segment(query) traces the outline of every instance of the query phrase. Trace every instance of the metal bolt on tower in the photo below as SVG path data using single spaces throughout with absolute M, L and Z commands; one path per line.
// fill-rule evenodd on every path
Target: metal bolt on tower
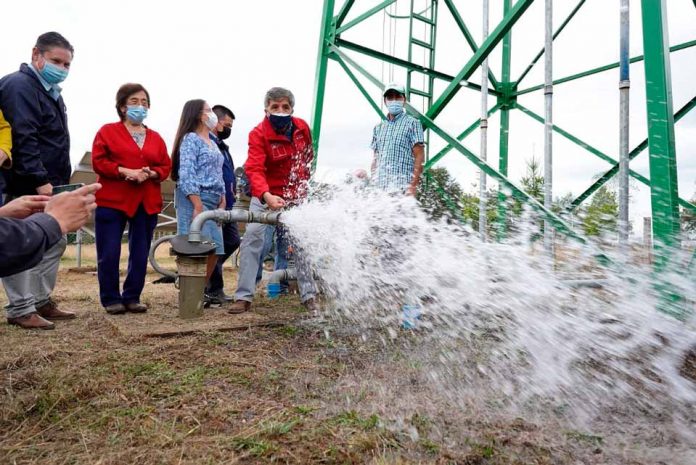
M 472 168 L 499 185 L 496 237 L 505 238 L 506 199 L 510 196 L 525 202 L 542 214 L 548 228 L 586 243 L 585 238 L 549 209 L 548 199 L 552 194 L 550 182 L 546 189 L 547 202 L 540 203 L 508 177 L 510 113 L 515 112 L 537 121 L 547 128 L 545 156 L 550 171 L 553 156 L 550 134 L 559 135 L 610 165 L 596 181 L 589 180 L 587 189 L 570 203 L 569 212 L 576 208 L 619 172 L 625 175 L 621 182 L 621 234 L 622 243 L 626 240 L 627 175 L 650 187 L 656 273 L 674 268 L 674 249 L 679 247 L 679 206 L 696 212 L 694 205 L 678 196 L 674 125 L 696 106 L 696 94 L 674 114 L 670 74 L 670 53 L 696 46 L 696 39 L 669 47 L 665 0 L 635 0 L 630 5 L 642 9 L 643 56 L 628 57 L 628 0 L 606 3 L 606 7 L 621 10 L 620 55 L 615 62 L 565 77 L 553 76 L 551 45 L 589 1 L 579 0 L 559 25 L 552 24 L 551 0 L 538 0 L 546 5 L 546 42 L 520 75 L 514 78 L 511 73 L 514 27 L 522 18 L 533 13 L 529 9 L 535 0 L 488 0 L 502 5 L 502 19 L 491 24 L 491 30 L 477 42 L 459 9 L 471 3 L 457 0 L 384 0 L 357 9 L 355 0 L 342 0 L 338 6 L 335 0 L 324 0 L 316 74 L 312 127 L 317 150 L 320 139 L 325 89 L 329 61 L 335 62 L 354 84 L 380 119 L 383 116 L 378 91 L 384 84 L 360 60 L 370 59 L 401 69 L 407 85 L 408 111 L 419 118 L 431 137 L 438 137 L 445 146 L 436 153 L 429 153 L 424 172 L 436 166 L 445 156 L 462 155 L 472 164 Z M 559 85 L 615 69 L 621 68 L 617 77 L 622 102 L 621 133 L 616 135 L 616 155 L 606 153 L 551 121 L 553 103 L 550 92 Z M 491 97 L 487 117 L 500 112 L 499 145 L 497 153 L 489 147 L 487 153 L 475 154 L 461 143 L 467 137 L 483 127 L 492 130 L 483 108 L 480 117 L 461 127 L 461 133 L 448 133 L 437 119 L 462 88 L 483 90 L 479 81 Z M 347 39 L 348 32 L 392 7 L 392 16 L 408 21 L 407 53 L 400 55 L 378 50 L 356 39 Z M 632 84 L 630 92 L 646 92 L 647 138 L 633 148 L 628 147 L 628 64 L 643 61 L 646 76 L 644 90 Z M 466 50 L 445 48 L 442 40 L 436 40 L 441 29 L 438 24 L 446 16 L 466 42 Z M 518 102 L 518 97 L 536 92 L 541 102 L 546 94 L 545 115 L 541 116 Z M 522 86 L 530 72 L 543 56 L 545 61 L 546 82 L 528 87 Z M 630 169 L 629 163 L 648 148 L 650 179 Z M 487 66 L 497 47 L 502 49 L 500 67 Z M 459 63 L 459 71 L 455 75 L 443 71 L 437 65 Z M 403 5 L 404 16 L 393 16 L 394 7 Z M 423 25 L 425 34 L 418 39 L 413 30 Z M 479 79 L 483 71 L 488 81 Z M 499 78 L 493 70 L 500 69 Z

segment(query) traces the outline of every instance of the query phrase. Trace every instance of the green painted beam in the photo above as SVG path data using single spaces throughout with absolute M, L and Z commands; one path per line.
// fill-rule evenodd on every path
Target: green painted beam
M 606 65 L 573 75 L 558 79 L 553 81 L 553 85 L 561 84 L 613 69 L 618 68 L 619 66 L 619 61 L 611 64 Z M 674 52 L 696 46 L 696 40 L 692 40 L 684 43 L 673 46 L 669 48 L 670 52 Z M 520 96 L 532 92 L 543 89 L 544 85 L 540 84 L 535 86 L 522 90 L 516 92 L 515 95 Z M 630 63 L 636 63 L 644 60 L 644 55 L 639 56 L 629 59 Z
M 354 4 L 355 0 L 346 0 L 344 4 L 339 11 L 338 15 L 335 17 L 334 22 L 336 25 L 336 27 L 340 27 L 345 19 L 348 13 Z
M 408 112 L 419 118 L 423 125 L 436 133 L 473 163 L 478 168 L 510 190 L 513 196 L 528 204 L 541 213 L 544 218 L 552 224 L 556 230 L 588 246 L 593 247 L 586 239 L 576 232 L 562 219 L 552 212 L 506 177 L 501 174 L 466 148 L 457 140 L 441 128 L 431 119 L 417 110 L 407 102 L 405 106 Z M 348 57 L 336 47 L 332 47 L 332 51 L 343 58 L 346 62 L 381 90 L 385 87 L 382 82 Z M 594 254 L 600 264 L 607 266 L 613 263 L 600 251 L 595 251 Z
M 575 238 L 584 243 L 585 239 L 573 231 L 563 220 L 547 209 L 535 199 L 526 193 L 511 181 L 484 162 L 472 152 L 465 148 L 460 142 L 434 123 L 431 119 L 421 113 L 407 102 L 406 107 L 409 112 L 420 119 L 424 126 L 434 131 L 455 149 L 461 153 L 489 176 L 506 186 L 512 192 L 515 197 L 527 202 L 535 208 L 539 209 L 553 224 L 558 230 L 567 234 L 571 237 Z M 332 51 L 341 57 L 345 62 L 351 66 L 381 90 L 385 87 L 378 79 L 348 57 L 336 47 L 332 47 Z
M 495 47 L 511 29 L 516 22 L 535 0 L 518 0 L 508 13 L 477 50 L 439 97 L 433 104 L 426 114 L 429 119 L 435 119 L 461 88 L 460 82 L 468 79 L 473 73 L 489 55 Z
M 503 176 L 508 176 L 509 152 L 510 106 L 513 102 L 508 93 L 514 88 L 511 82 L 511 61 L 512 33 L 510 30 L 503 39 L 502 44 L 502 64 L 501 62 L 502 81 L 501 86 L 505 87 L 505 93 L 502 99 L 501 106 L 499 142 L 498 170 Z M 497 202 L 496 237 L 499 242 L 507 236 L 507 197 L 499 185 L 498 191 Z M 512 0 L 503 0 L 503 16 L 507 15 L 512 6 Z
M 510 117 L 510 110 L 507 106 L 501 109 L 501 120 L 499 144 L 499 152 L 498 169 L 500 173 L 506 176 L 508 175 L 509 155 L 509 139 Z M 497 216 L 496 237 L 499 241 L 504 239 L 507 234 L 507 197 L 499 186 L 497 200 Z
M 332 52 L 343 60 L 345 64 L 349 65 L 356 70 L 370 81 L 370 82 L 381 90 L 385 89 L 384 88 L 384 84 L 378 79 L 368 72 L 360 65 L 356 62 L 339 48 L 335 46 L 330 47 L 331 51 Z
M 572 229 L 566 222 L 548 209 L 518 186 L 482 160 L 439 126 L 431 119 L 426 115 L 422 114 L 410 105 L 406 104 L 409 111 L 420 119 L 424 126 L 430 129 L 437 134 L 462 154 L 479 169 L 511 191 L 514 197 L 528 204 L 542 214 L 556 229 L 570 237 L 575 239 L 582 243 L 586 243 L 586 240 Z
M 651 187 L 651 197 L 654 257 L 654 287 L 659 297 L 658 309 L 679 319 L 685 319 L 690 312 L 683 297 L 673 284 L 668 272 L 676 272 L 678 266 L 675 251 L 680 246 L 679 239 L 680 227 L 678 201 L 678 187 L 671 79 L 669 46 L 666 4 L 666 0 L 641 0 L 643 37 L 648 136 L 648 144 Z
M 459 12 L 452 0 L 444 0 L 445 4 L 449 10 L 455 22 L 459 28 L 472 51 L 476 52 L 479 48 L 475 40 L 468 29 Z M 488 78 L 494 88 L 498 89 L 499 83 L 492 72 L 489 68 Z
M 556 125 L 552 126 L 553 131 L 557 133 L 596 156 L 601 159 L 609 163 L 614 164 L 618 163 L 615 159 L 597 149 L 586 142 L 574 136 Z M 544 124 L 544 118 L 520 104 L 518 102 L 515 107 L 539 123 Z M 648 179 L 634 171 L 629 171 L 630 175 L 642 182 L 649 185 Z
M 337 28 L 336 33 L 338 35 L 360 23 L 382 10 L 387 7 L 396 2 L 396 0 L 385 0 L 376 6 L 347 23 Z
M 553 35 L 553 41 L 559 35 L 570 22 L 587 0 L 580 0 L 579 2 L 559 27 Z M 527 75 L 542 56 L 544 52 L 543 46 L 542 48 L 533 59 L 516 81 L 518 85 Z
M 335 25 L 333 22 L 333 15 L 335 4 L 335 0 L 325 0 L 323 8 L 320 35 L 317 58 L 317 65 L 315 79 L 314 96 L 312 108 L 312 131 L 314 152 L 314 156 L 312 162 L 312 173 L 316 168 L 318 158 L 321 129 L 328 62 L 328 48 L 334 36 Z
M 648 123 L 648 147 L 650 159 L 651 187 L 651 197 L 653 213 L 653 229 L 655 240 L 664 248 L 675 247 L 679 230 L 678 197 L 674 121 L 672 106 L 671 74 L 669 60 L 667 14 L 665 0 L 642 0 L 643 41 L 645 58 L 646 96 Z M 667 264 L 668 259 L 666 251 L 663 258 L 656 258 L 656 263 L 659 268 L 664 268 Z
M 424 166 L 424 170 L 428 170 L 454 148 L 450 145 L 447 145 L 429 160 Z M 480 119 L 477 119 L 461 133 L 455 138 L 459 141 L 463 141 L 466 137 L 477 129 L 480 125 Z M 494 106 L 488 112 L 489 117 L 499 110 L 501 106 L 499 103 Z
M 598 188 L 611 177 L 604 179 L 608 172 L 613 172 L 612 176 L 618 172 L 618 162 L 613 158 L 600 151 L 592 146 L 562 129 L 554 125 L 553 130 L 569 140 L 605 161 L 610 162 L 613 166 L 600 180 L 604 181 L 596 188 Z M 544 125 L 544 119 L 539 115 L 519 104 L 514 106 L 535 120 Z M 630 176 L 636 179 L 643 184 L 649 186 L 651 185 L 650 180 L 639 173 L 629 169 Z M 628 155 L 630 160 L 647 147 L 647 140 Z M 580 197 L 572 202 L 565 211 L 572 211 L 593 192 L 585 196 L 576 205 L 575 203 Z M 686 208 L 696 210 L 692 204 L 685 199 L 679 198 L 678 203 Z
M 379 116 L 380 118 L 385 119 L 385 115 L 380 107 L 372 98 L 362 84 L 340 56 L 333 54 L 330 56 L 341 66 L 348 76 L 355 85 L 371 106 Z
M 578 207 L 582 202 L 588 198 L 614 176 L 618 173 L 619 169 L 618 162 L 613 167 L 606 172 L 599 178 L 587 189 L 575 199 L 571 203 L 566 211 L 572 211 Z M 696 95 L 674 115 L 675 123 L 691 111 L 696 105 Z M 648 147 L 648 139 L 645 139 L 632 150 L 629 154 L 629 161 L 634 159 Z M 696 207 L 685 199 L 679 198 L 679 204 L 688 209 L 696 212 Z
M 431 68 L 404 60 L 350 41 L 339 38 L 337 38 L 335 44 L 340 47 L 345 49 L 354 51 L 373 58 L 405 68 L 408 70 L 416 71 L 436 78 L 450 82 L 454 80 L 455 76 L 440 72 Z M 469 82 L 463 82 L 463 86 L 480 92 L 482 86 Z M 493 95 L 500 95 L 495 89 L 489 89 L 489 93 Z

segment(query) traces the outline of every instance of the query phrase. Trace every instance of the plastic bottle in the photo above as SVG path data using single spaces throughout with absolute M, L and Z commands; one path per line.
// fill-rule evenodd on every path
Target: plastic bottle
M 270 283 L 270 281 L 267 285 L 267 297 L 270 299 L 275 299 L 279 297 L 281 292 L 281 284 L 279 283 Z

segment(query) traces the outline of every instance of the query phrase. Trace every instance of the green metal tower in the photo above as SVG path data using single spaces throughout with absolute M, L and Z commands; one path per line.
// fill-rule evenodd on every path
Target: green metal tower
M 553 86 L 622 67 L 622 83 L 629 82 L 623 71 L 629 63 L 644 61 L 648 128 L 647 138 L 628 152 L 628 161 L 648 149 L 650 165 L 650 179 L 628 169 L 628 175 L 651 188 L 654 244 L 657 250 L 655 268 L 658 272 L 670 268 L 673 255 L 670 251 L 678 247 L 679 206 L 695 211 L 695 206 L 678 196 L 674 124 L 696 106 L 696 95 L 675 113 L 673 112 L 670 70 L 670 53 L 696 45 L 696 39 L 669 47 L 665 0 L 640 0 L 642 22 L 644 55 L 629 58 L 625 47 L 625 60 L 596 68 L 531 87 L 522 87 L 523 80 L 550 47 L 552 41 L 558 37 L 588 1 L 580 0 L 548 38 L 546 44 L 517 78 L 511 76 L 513 27 L 528 11 L 534 0 L 489 0 L 503 3 L 503 17 L 479 45 L 472 35 L 458 8 L 456 0 L 427 0 L 425 7 L 414 5 L 414 0 L 398 0 L 401 4 L 409 1 L 407 58 L 401 58 L 343 38 L 345 32 L 378 14 L 384 14 L 397 0 L 374 1 L 374 6 L 367 10 L 354 11 L 355 0 L 344 0 L 337 10 L 335 0 L 325 0 L 318 54 L 313 115 L 314 144 L 319 144 L 328 64 L 330 60 L 338 64 L 377 113 L 383 117 L 379 101 L 375 101 L 362 82 L 366 81 L 380 90 L 384 83 L 359 63 L 362 55 L 405 70 L 409 100 L 408 111 L 419 119 L 432 136 L 440 137 L 447 145 L 439 152 L 429 155 L 424 169 L 425 173 L 450 153 L 460 153 L 475 167 L 499 184 L 498 238 L 505 236 L 506 198 L 510 195 L 525 202 L 538 210 L 557 231 L 585 243 L 584 238 L 562 219 L 532 197 L 508 178 L 510 112 L 517 111 L 545 125 L 547 119 L 517 102 L 519 96 L 535 92 L 551 93 Z M 468 81 L 497 47 L 503 48 L 500 79 L 488 70 L 488 92 L 492 99 L 487 115 L 500 113 L 500 131 L 497 166 L 483 161 L 460 142 L 477 130 L 481 120 L 477 119 L 457 134 L 451 134 L 438 123 L 438 117 L 463 86 L 481 91 L 481 86 Z M 549 122 L 548 129 L 579 146 L 594 156 L 610 164 L 610 168 L 573 201 L 568 210 L 573 210 L 619 172 L 619 159 L 599 150 L 569 131 Z M 450 58 L 438 50 L 437 25 L 448 14 L 470 49 Z M 435 66 L 442 61 L 464 63 L 454 76 L 439 70 Z M 416 38 L 413 31 L 417 25 L 425 25 L 426 37 Z M 427 104 L 419 110 L 413 102 L 416 97 Z M 435 92 L 435 81 L 440 81 L 445 89 L 439 93 Z M 537 0 L 550 8 L 553 0 Z M 413 76 L 422 76 L 416 86 Z

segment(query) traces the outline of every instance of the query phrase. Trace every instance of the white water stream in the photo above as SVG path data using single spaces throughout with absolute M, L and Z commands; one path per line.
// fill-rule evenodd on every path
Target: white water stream
M 695 463 L 696 439 L 696 383 L 680 374 L 685 352 L 696 343 L 696 325 L 693 316 L 682 322 L 655 310 L 657 301 L 649 267 L 626 264 L 619 273 L 599 266 L 592 256 L 593 249 L 568 242 L 562 247 L 564 255 L 555 271 L 547 258 L 529 243 L 530 233 L 521 233 L 503 243 L 484 243 L 468 228 L 429 220 L 414 199 L 361 191 L 348 186 L 339 189 L 328 199 L 314 200 L 282 216 L 301 250 L 311 257 L 327 297 L 326 312 L 337 327 L 349 328 L 365 338 L 381 338 L 386 345 L 401 344 L 439 394 L 453 404 L 469 410 L 474 403 L 483 414 L 519 416 L 529 419 L 560 417 L 570 425 L 605 434 L 618 434 L 643 444 L 659 433 L 664 440 L 651 449 L 665 452 L 668 463 Z M 680 303 L 685 311 L 692 311 L 696 293 L 696 278 L 677 272 L 668 279 L 685 299 Z M 609 282 L 603 289 L 573 288 L 563 282 L 562 276 L 591 274 L 598 274 Z M 421 304 L 421 318 L 415 330 L 402 330 L 402 304 Z M 401 374 L 393 372 L 395 383 Z

